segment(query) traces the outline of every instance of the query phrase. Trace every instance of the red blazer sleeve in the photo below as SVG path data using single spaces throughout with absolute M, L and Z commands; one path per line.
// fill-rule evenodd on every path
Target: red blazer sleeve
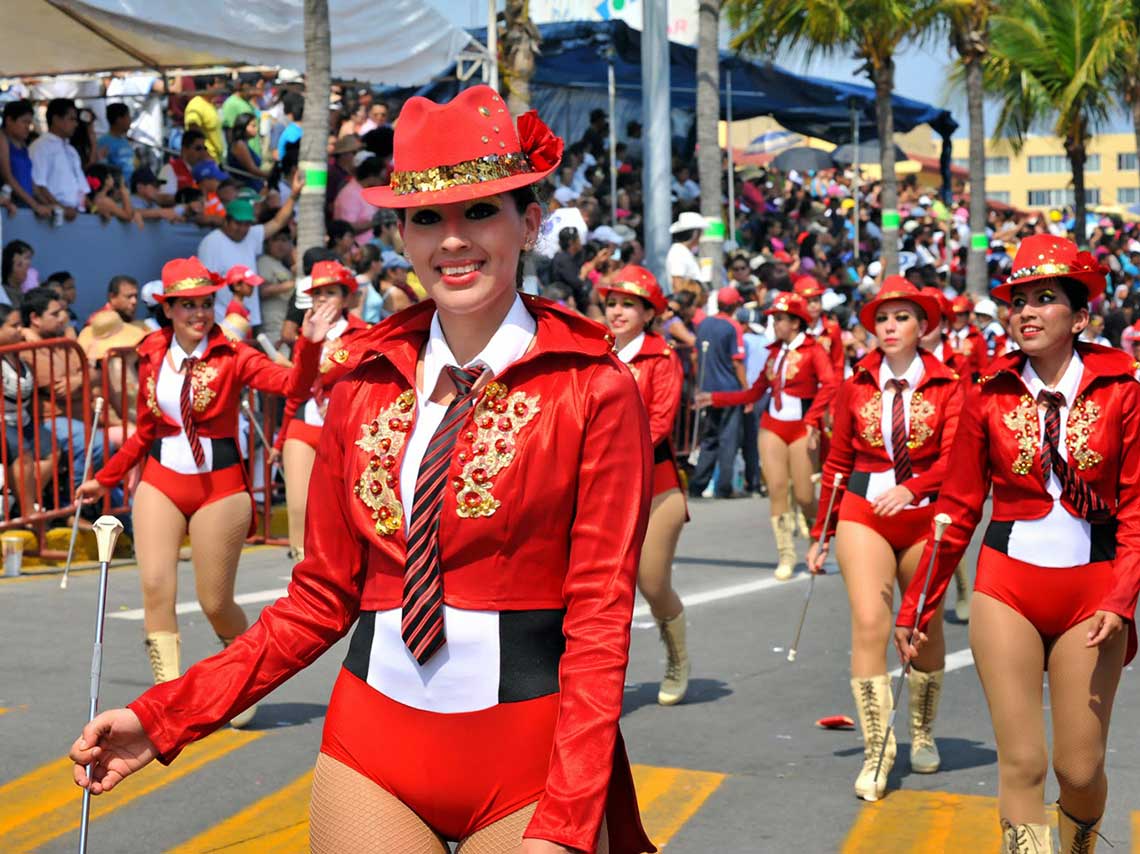
M 842 378 L 837 376 L 827 355 L 818 344 L 810 349 L 812 356 L 812 362 L 818 384 L 818 388 L 809 411 L 804 416 L 805 422 L 812 426 L 819 427 L 835 396 Z
M 841 382 L 832 407 L 833 423 L 830 448 L 823 467 L 819 505 L 819 510 L 811 533 L 812 539 L 817 541 L 824 532 L 824 523 L 828 521 L 826 535 L 829 539 L 834 536 L 838 521 L 838 506 L 843 497 L 850 474 L 853 469 L 855 453 L 853 443 L 855 428 L 854 405 L 853 400 L 854 382 Z M 827 509 L 831 504 L 834 491 L 834 504 L 830 520 L 825 520 Z M 835 474 L 841 475 L 840 487 L 834 488 Z
M 985 409 L 986 402 L 981 385 L 974 385 L 967 394 L 950 454 L 947 476 L 941 487 L 935 513 L 947 513 L 952 520 L 943 537 L 919 627 L 924 629 L 945 593 L 955 567 L 965 552 L 982 515 L 984 502 L 991 483 L 989 440 Z M 926 544 L 916 572 L 905 593 L 896 622 L 897 626 L 909 629 L 914 626 L 918 602 L 933 549 L 932 536 Z
M 136 411 L 136 430 L 126 440 L 95 476 L 96 480 L 107 489 L 119 484 L 123 479 L 148 453 L 157 436 L 157 418 L 147 404 L 146 383 L 154 375 L 154 365 L 149 358 L 144 357 L 139 360 L 138 389 Z
M 243 343 L 236 344 L 237 379 L 240 385 L 248 386 L 263 392 L 288 397 L 307 397 L 318 372 L 321 347 L 302 336 L 298 337 L 294 366 L 290 368 L 277 364 L 260 350 Z
M 770 386 L 766 371 L 767 361 L 759 376 L 750 388 L 737 391 L 726 391 L 712 392 L 712 405 L 719 408 L 750 404 L 759 401 Z
M 947 474 L 954 440 L 960 418 L 965 391 L 965 386 L 960 382 L 954 380 L 942 404 L 940 448 L 939 453 L 933 464 L 925 471 L 915 475 L 903 485 L 913 493 L 916 499 L 933 498 L 938 495 Z
M 1122 403 L 1121 446 L 1122 459 L 1119 466 L 1116 516 L 1117 524 L 1117 550 L 1114 565 L 1115 581 L 1112 590 L 1102 604 L 1102 609 L 1110 611 L 1130 620 L 1134 619 L 1137 597 L 1140 592 L 1140 385 L 1135 382 L 1125 382 L 1124 398 Z
M 130 704 L 165 764 L 171 762 L 186 745 L 211 733 L 241 711 L 260 700 L 293 675 L 314 661 L 346 633 L 357 618 L 366 565 L 367 545 L 350 520 L 351 483 L 346 482 L 344 452 L 352 441 L 345 438 L 345 425 L 337 418 L 351 387 L 336 387 L 330 407 L 331 418 L 325 423 L 310 482 L 304 560 L 296 566 L 286 596 L 264 609 L 258 621 L 223 651 L 191 667 L 181 678 L 154 687 Z
M 545 789 L 524 837 L 548 840 L 576 850 L 593 851 L 603 818 L 618 742 L 618 721 L 621 711 L 637 570 L 650 501 L 652 454 L 645 411 L 631 373 L 605 365 L 594 374 L 584 406 L 585 421 L 568 567 L 563 587 L 565 650 L 559 666 L 560 706 Z M 627 442 L 613 443 L 614 435 L 636 436 Z M 641 420 L 631 431 L 631 416 Z
M 667 357 L 654 359 L 655 366 L 651 390 L 652 399 L 647 404 L 651 442 L 654 447 L 671 437 L 677 414 L 680 407 L 683 378 L 680 360 L 675 352 L 670 351 Z

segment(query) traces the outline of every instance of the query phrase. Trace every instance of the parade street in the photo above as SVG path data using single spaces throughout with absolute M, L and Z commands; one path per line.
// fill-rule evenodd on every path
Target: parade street
M 644 823 L 654 843 L 673 854 L 716 852 L 998 852 L 996 751 L 985 703 L 968 648 L 966 625 L 947 625 L 947 673 L 936 735 L 943 759 L 943 771 L 926 776 L 910 773 L 905 708 L 899 713 L 899 755 L 885 799 L 869 805 L 852 796 L 863 747 L 856 731 L 825 731 L 814 724 L 826 715 L 855 715 L 848 685 L 848 616 L 842 580 L 833 575 L 818 580 L 795 664 L 785 660 L 809 581 L 802 573 L 787 583 L 776 582 L 767 500 L 696 501 L 677 552 L 675 582 L 688 607 L 693 679 L 684 705 L 663 709 L 655 701 L 665 653 L 643 602 L 635 613 L 622 729 L 631 759 Z M 265 700 L 250 729 L 221 731 L 186 750 L 168 769 L 155 764 L 96 802 L 89 850 L 119 854 L 307 851 L 307 808 L 310 779 L 330 690 L 346 648 L 345 641 Z M 64 755 L 86 717 L 98 573 L 84 571 L 62 592 L 56 575 L 0 580 L 0 617 L 4 641 L 0 670 L 0 852 L 65 852 L 75 850 L 81 798 Z M 127 703 L 150 684 L 136 569 L 128 565 L 111 571 L 102 689 L 103 708 Z M 1134 747 L 1140 724 L 1140 687 L 1130 666 L 1120 688 L 1108 758 L 1111 791 L 1102 832 L 1118 852 L 1140 852 L 1140 768 Z M 284 548 L 247 549 L 237 579 L 238 600 L 251 615 L 283 592 L 289 573 Z M 196 606 L 191 567 L 180 564 L 179 607 L 185 664 L 217 651 L 217 642 Z M 1049 779 L 1047 801 L 1056 799 L 1056 782 Z

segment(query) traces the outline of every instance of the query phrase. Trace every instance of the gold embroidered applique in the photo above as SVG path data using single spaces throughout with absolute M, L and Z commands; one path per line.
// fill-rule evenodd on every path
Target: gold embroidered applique
M 518 432 L 535 418 L 539 411 L 539 398 L 520 391 L 511 393 L 503 383 L 493 382 L 487 386 L 484 395 L 475 408 L 474 423 L 475 429 L 464 436 L 471 442 L 469 459 L 467 452 L 460 452 L 458 458 L 463 467 L 459 476 L 453 479 L 452 486 L 456 493 L 457 515 L 461 518 L 477 518 L 492 516 L 500 504 L 491 491 L 495 477 L 515 459 Z
M 803 357 L 799 349 L 788 351 L 786 359 L 786 365 L 784 374 L 785 382 L 791 381 L 799 372 L 799 367 Z
M 156 389 L 156 377 L 152 375 L 147 377 L 146 388 L 146 398 L 147 406 L 155 417 L 159 419 L 163 419 L 163 414 L 157 402 Z
M 192 404 L 195 412 L 204 412 L 216 397 L 218 393 L 209 386 L 218 377 L 218 369 L 201 361 L 194 365 L 191 378 Z
M 907 446 L 910 450 L 918 449 L 933 433 L 933 429 L 928 422 L 935 413 L 935 406 L 925 399 L 921 392 L 915 391 L 912 395 L 909 408 L 909 434 Z
M 1015 434 L 1019 453 L 1012 466 L 1013 471 L 1019 475 L 1026 475 L 1032 470 L 1039 446 L 1039 422 L 1036 407 L 1032 398 L 1026 394 L 1021 396 L 1016 408 L 1002 416 L 1003 424 Z
M 1093 426 L 1100 416 L 1101 408 L 1095 401 L 1087 398 L 1079 398 L 1071 409 L 1066 424 L 1066 446 L 1069 457 L 1076 465 L 1079 470 L 1086 470 L 1099 464 L 1103 459 L 1102 455 L 1088 447 Z
M 369 459 L 354 488 L 355 494 L 371 512 L 377 535 L 388 536 L 400 530 L 403 524 L 403 509 L 397 490 L 399 475 L 398 467 L 399 455 L 413 424 L 412 413 L 416 399 L 415 392 L 409 389 L 402 393 L 370 422 L 361 425 L 362 436 L 354 444 L 369 455 Z
M 861 434 L 864 440 L 872 447 L 883 447 L 884 443 L 882 432 L 882 392 L 877 390 L 865 404 L 859 409 L 859 417 L 863 423 Z
M 327 373 L 334 368 L 334 365 L 343 365 L 347 363 L 349 356 L 349 350 L 340 346 L 340 338 L 327 342 L 322 351 L 322 359 L 319 368 L 319 373 L 323 374 Z

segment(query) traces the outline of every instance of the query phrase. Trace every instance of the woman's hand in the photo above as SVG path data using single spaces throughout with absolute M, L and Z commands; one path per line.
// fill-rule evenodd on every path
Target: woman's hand
M 106 488 L 95 479 L 89 479 L 81 484 L 76 491 L 77 500 L 81 503 L 92 503 L 102 498 L 106 492 Z
M 712 393 L 705 391 L 698 391 L 694 397 L 694 405 L 698 408 L 703 408 L 712 406 Z
M 519 850 L 520 854 L 574 854 L 574 850 L 550 841 L 530 838 L 525 838 Z
M 916 629 L 912 635 L 911 630 L 903 627 L 896 627 L 894 631 L 894 639 L 896 648 L 898 652 L 900 661 L 904 666 L 918 655 L 922 646 L 927 640 L 927 635 Z
M 294 173 L 293 177 L 290 183 L 290 199 L 296 200 L 305 185 L 306 179 L 304 170 L 298 166 Z
M 872 503 L 875 514 L 881 516 L 892 516 L 911 504 L 916 500 L 914 494 L 904 486 L 895 486 L 878 496 Z
M 810 450 L 814 450 L 819 447 L 820 435 L 819 429 L 815 426 L 810 424 L 806 426 L 807 434 L 806 433 L 807 447 Z
M 1087 647 L 1099 646 L 1114 636 L 1123 629 L 1123 620 L 1121 616 L 1109 611 L 1099 610 L 1094 614 L 1088 634 Z
M 146 734 L 136 714 L 128 709 L 114 709 L 102 713 L 85 726 L 81 735 L 72 746 L 69 755 L 74 764 L 73 776 L 77 785 L 89 789 L 93 796 L 109 791 L 125 778 L 142 768 L 157 757 L 157 750 Z M 91 777 L 87 775 L 86 765 L 91 765 Z
M 829 542 L 825 539 L 822 545 L 817 541 L 813 543 L 809 548 L 805 561 L 807 567 L 812 574 L 826 574 L 823 565 L 826 560 L 829 553 Z
M 306 312 L 302 325 L 302 335 L 313 343 L 324 341 L 329 331 L 336 322 L 338 313 L 333 303 L 325 302 L 319 307 L 311 308 Z

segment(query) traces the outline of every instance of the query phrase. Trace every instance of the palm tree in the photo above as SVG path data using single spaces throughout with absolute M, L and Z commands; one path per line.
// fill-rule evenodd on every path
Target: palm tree
M 996 8 L 996 0 L 945 0 L 945 10 L 950 26 L 951 41 L 959 55 L 965 83 L 969 121 L 969 170 L 970 192 L 969 221 L 971 236 L 967 268 L 967 290 L 982 297 L 988 293 L 988 278 L 986 264 L 986 238 L 987 210 L 985 194 L 985 147 L 983 61 L 989 49 L 989 21 Z
M 855 58 L 864 61 L 862 69 L 872 81 L 875 92 L 878 133 L 883 184 L 881 199 L 883 218 L 883 237 L 881 255 L 884 275 L 897 272 L 898 197 L 893 140 L 894 126 L 891 102 L 894 80 L 894 54 L 904 42 L 923 33 L 940 12 L 940 0 L 726 0 L 729 22 L 740 31 L 732 46 L 760 55 L 767 55 L 784 48 L 805 48 L 808 60 L 817 53 L 829 55 L 842 51 L 852 51 Z
M 1076 241 L 1082 246 L 1087 243 L 1085 166 L 1089 144 L 1097 126 L 1105 121 L 1116 104 L 1112 86 L 1114 69 L 1128 51 L 1135 51 L 1128 19 L 1128 5 L 1115 0 L 1011 0 L 992 21 L 990 53 L 983 62 L 985 87 L 1000 100 L 1001 108 L 994 135 L 1006 137 L 1017 152 L 1031 130 L 1045 122 L 1052 122 L 1053 133 L 1063 140 L 1072 171 L 1076 213 Z
M 506 97 L 511 114 L 516 116 L 530 109 L 530 81 L 533 75 L 541 37 L 538 29 L 529 16 L 529 0 L 506 0 L 504 12 L 505 18 L 505 32 L 500 43 L 503 61 L 501 77 L 503 93 Z
M 1118 86 L 1124 100 L 1131 112 L 1137 153 L 1136 161 L 1138 173 L 1140 177 L 1140 52 L 1134 48 L 1124 52 L 1119 59 L 1117 68 Z M 1134 46 L 1140 35 L 1140 0 L 1130 0 L 1128 14 L 1132 36 L 1131 41 Z
M 721 154 L 718 136 L 718 126 L 720 115 L 719 70 L 719 21 L 721 0 L 701 0 L 698 9 L 698 27 L 696 112 L 698 155 L 698 181 L 701 188 L 700 213 L 708 219 L 719 219 L 723 218 L 721 183 Z M 700 250 L 701 257 L 714 259 L 714 267 L 722 251 L 722 239 L 718 237 L 707 239 L 702 235 Z
M 325 182 L 316 177 L 327 179 L 330 80 L 331 70 L 331 54 L 328 0 L 304 0 L 305 90 L 305 103 L 302 124 L 303 133 L 300 143 L 300 160 L 302 165 L 313 164 L 306 170 L 307 182 L 297 202 L 298 235 L 297 240 L 297 259 L 308 249 L 324 245 L 325 232 Z M 320 168 L 327 170 L 321 177 Z

